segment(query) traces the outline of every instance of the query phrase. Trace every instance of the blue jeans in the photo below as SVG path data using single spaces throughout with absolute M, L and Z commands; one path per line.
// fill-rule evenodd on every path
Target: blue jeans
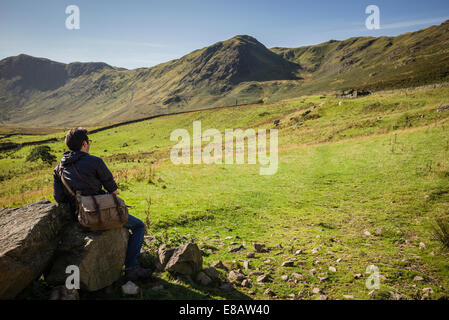
M 136 268 L 140 266 L 138 258 L 139 257 L 141 248 L 143 243 L 145 231 L 145 224 L 139 219 L 129 214 L 128 216 L 128 220 L 124 227 L 129 229 L 131 232 L 128 243 L 127 251 L 125 261 L 125 271 L 131 270 Z

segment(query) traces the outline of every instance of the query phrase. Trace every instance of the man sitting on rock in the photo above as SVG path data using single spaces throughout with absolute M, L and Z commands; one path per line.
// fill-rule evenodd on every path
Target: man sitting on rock
M 62 165 L 64 178 L 72 189 L 81 191 L 81 195 L 85 196 L 103 194 L 107 193 L 102 189 L 102 185 L 110 193 L 118 194 L 117 186 L 112 174 L 101 158 L 89 154 L 91 141 L 88 137 L 86 128 L 75 128 L 69 130 L 65 138 L 65 142 L 70 151 L 65 152 L 60 162 L 54 170 L 54 198 L 59 203 L 69 203 L 75 220 L 76 200 L 64 186 L 59 175 L 59 166 Z M 128 222 L 123 226 L 131 230 L 131 234 L 129 238 L 125 262 L 125 275 L 128 280 L 136 280 L 140 278 L 147 278 L 151 277 L 152 271 L 141 267 L 138 259 L 143 242 L 145 230 L 145 226 L 143 222 L 132 215 L 128 215 Z M 77 170 L 82 179 L 73 171 L 72 164 L 75 164 Z M 93 192 L 94 187 L 98 190 Z

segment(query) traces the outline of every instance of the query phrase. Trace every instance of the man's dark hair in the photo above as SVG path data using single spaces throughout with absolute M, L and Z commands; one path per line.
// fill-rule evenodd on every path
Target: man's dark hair
M 69 130 L 66 135 L 65 140 L 65 142 L 69 149 L 73 151 L 80 151 L 84 141 L 88 141 L 87 131 L 85 128 L 77 127 L 79 128 L 74 128 Z

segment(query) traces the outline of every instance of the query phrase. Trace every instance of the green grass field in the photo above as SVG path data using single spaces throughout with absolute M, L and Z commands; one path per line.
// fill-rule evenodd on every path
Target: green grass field
M 235 291 L 227 292 L 173 279 L 166 273 L 158 274 L 166 289 L 158 291 L 144 288 L 141 298 L 156 299 L 236 299 L 272 299 L 263 293 L 268 287 L 281 299 L 289 299 L 288 295 L 301 293 L 301 299 L 314 299 L 324 294 L 330 299 L 345 299 L 344 295 L 359 299 L 390 299 L 390 291 L 407 299 L 422 299 L 425 287 L 433 289 L 432 299 L 449 298 L 449 256 L 432 237 L 432 227 L 436 217 L 447 217 L 449 212 L 449 111 L 437 112 L 438 107 L 449 102 L 449 87 L 377 94 L 353 100 L 324 96 L 301 97 L 274 103 L 196 112 L 153 119 L 92 134 L 91 154 L 102 157 L 116 177 L 122 198 L 133 208 L 130 213 L 144 220 L 151 198 L 149 234 L 159 242 L 179 243 L 188 240 L 194 240 L 204 252 L 204 268 L 217 259 L 248 274 L 253 271 L 271 272 L 272 282 L 258 285 L 255 275 L 249 288 L 236 287 Z M 259 176 L 260 165 L 175 165 L 170 162 L 169 153 L 174 143 L 169 138 L 173 129 L 184 128 L 191 132 L 193 120 L 202 120 L 202 129 L 213 128 L 220 130 L 240 128 L 274 128 L 273 122 L 279 119 L 279 169 L 273 176 Z M 31 146 L 14 151 L 2 152 L 0 162 L 0 207 L 22 205 L 45 198 L 52 200 L 52 165 L 24 162 Z M 376 265 L 380 272 L 380 288 L 375 295 L 368 295 L 366 267 Z M 252 242 L 261 242 L 273 248 L 269 253 L 256 254 L 256 259 L 245 258 L 247 252 L 253 251 Z M 59 159 L 66 148 L 62 142 L 48 144 Z M 303 278 L 295 282 L 282 280 L 281 275 L 290 275 L 294 272 L 303 274 Z M 232 241 L 246 248 L 236 253 L 227 252 Z M 293 267 L 281 267 L 282 262 L 296 258 Z M 241 260 L 250 260 L 250 270 L 243 269 Z M 313 288 L 320 288 L 320 294 L 312 293 Z M 301 116 L 307 110 L 311 111 L 306 117 Z M 294 255 L 299 248 L 304 253 Z

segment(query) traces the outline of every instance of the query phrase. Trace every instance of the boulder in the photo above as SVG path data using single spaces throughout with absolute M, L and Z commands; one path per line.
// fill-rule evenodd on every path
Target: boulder
M 45 280 L 51 285 L 59 285 L 64 284 L 69 274 L 66 273 L 67 266 L 74 265 L 79 268 L 80 282 L 80 288 L 89 291 L 96 291 L 104 288 L 110 285 L 119 279 L 125 259 L 129 234 L 127 228 L 120 228 L 104 231 L 91 232 L 81 227 L 79 223 L 75 222 L 67 225 L 63 231 L 64 234 L 56 251 L 52 266 L 49 273 L 45 275 Z
M 172 256 L 176 249 L 177 248 L 171 248 L 164 244 L 162 244 L 158 249 L 158 258 L 156 264 L 156 268 L 162 272 L 165 268 L 168 262 Z
M 170 272 L 182 274 L 187 275 L 192 275 L 198 272 L 202 269 L 202 261 L 203 263 L 201 252 L 197 245 L 192 243 L 188 243 L 183 245 L 176 248 L 166 265 L 165 270 Z
M 66 223 L 70 221 L 70 212 L 68 207 L 63 205 L 59 206 L 46 200 L 42 200 L 19 208 L 5 208 L 0 210 L 0 299 L 12 299 L 26 287 L 29 283 L 38 278 L 49 265 L 58 243 L 61 230 Z

